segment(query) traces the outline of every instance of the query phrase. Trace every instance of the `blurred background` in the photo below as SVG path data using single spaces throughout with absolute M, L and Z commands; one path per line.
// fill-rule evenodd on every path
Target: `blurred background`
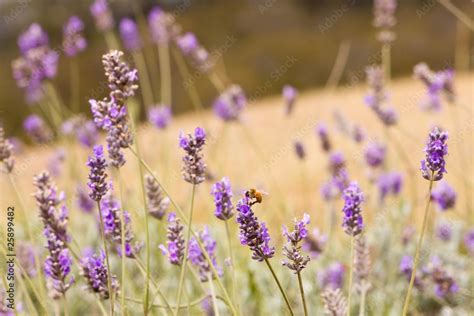
M 325 85 L 327 81 L 341 45 L 349 50 L 346 66 L 341 78 L 341 85 L 353 85 L 364 81 L 364 69 L 369 64 L 380 62 L 380 46 L 375 37 L 375 31 L 372 25 L 372 0 L 351 0 L 347 1 L 331 0 L 181 0 L 151 1 L 111 0 L 110 4 L 116 22 L 125 17 L 136 19 L 141 15 L 146 17 L 150 9 L 157 4 L 174 15 L 185 31 L 192 31 L 209 51 L 223 55 L 221 67 L 232 81 L 242 85 L 250 101 L 281 92 L 282 85 L 289 83 L 302 91 Z M 60 47 L 62 39 L 62 26 L 71 15 L 78 15 L 86 24 L 85 34 L 88 41 L 88 49 L 78 56 L 80 65 L 80 90 L 81 110 L 90 115 L 87 99 L 97 97 L 98 85 L 104 77 L 100 57 L 107 49 L 103 36 L 96 30 L 89 11 L 92 1 L 62 0 L 0 0 L 0 96 L 0 120 L 9 135 L 23 136 L 21 124 L 30 111 L 21 91 L 12 78 L 11 62 L 19 55 L 16 37 L 32 23 L 37 22 L 49 33 L 51 47 Z M 453 67 L 460 71 L 468 71 L 472 63 L 472 47 L 471 34 L 443 7 L 435 0 L 399 0 L 395 30 L 397 37 L 392 48 L 392 62 L 393 76 L 397 77 L 410 75 L 415 64 L 424 60 L 434 69 Z M 177 71 L 172 71 L 173 99 L 173 113 L 179 114 L 192 108 L 181 79 Z M 61 56 L 57 75 L 54 82 L 64 100 L 69 100 L 71 91 L 68 58 Z M 196 76 L 196 85 L 205 106 L 209 107 L 216 96 L 216 91 L 204 76 Z M 451 1 L 470 17 L 474 12 L 474 4 L 469 0 Z M 155 90 L 159 88 L 159 81 L 152 77 Z M 156 56 L 156 52 L 151 49 L 148 58 Z M 456 47 L 461 55 L 456 57 Z

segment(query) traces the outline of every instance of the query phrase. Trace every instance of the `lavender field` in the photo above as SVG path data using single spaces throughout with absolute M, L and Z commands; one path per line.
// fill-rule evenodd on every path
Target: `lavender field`
M 16 57 L 4 74 L 13 78 L 25 101 L 11 106 L 27 110 L 19 132 L 10 121 L 11 110 L 0 104 L 0 315 L 427 315 L 472 315 L 474 308 L 474 168 L 472 36 L 474 21 L 455 1 L 441 0 L 422 4 L 420 14 L 438 5 L 457 26 L 451 36 L 457 39 L 441 69 L 419 59 L 408 74 L 394 77 L 396 60 L 397 26 L 405 22 L 396 18 L 403 6 L 395 0 L 374 0 L 371 6 L 372 20 L 366 21 L 379 48 L 364 66 L 343 78 L 355 44 L 342 40 L 330 63 L 330 72 L 325 85 L 303 90 L 284 79 L 298 61 L 298 56 L 289 56 L 248 94 L 225 66 L 228 53 L 233 47 L 232 37 L 221 49 L 209 50 L 200 40 L 200 34 L 180 24 L 180 16 L 187 7 L 131 4 L 129 16 L 114 15 L 115 1 L 91 0 L 87 17 L 69 12 L 60 37 L 51 37 L 41 23 L 28 23 L 16 37 Z M 86 74 L 83 56 L 95 40 L 106 46 L 93 60 L 101 65 L 100 76 Z M 344 23 L 345 10 L 354 10 L 350 1 L 325 25 L 328 38 L 333 24 Z M 254 7 L 263 14 L 278 5 L 278 1 L 262 1 Z M 205 81 L 213 90 L 213 100 L 207 103 L 200 88 Z M 266 96 L 277 86 L 282 94 Z M 83 97 L 84 86 L 95 86 Z

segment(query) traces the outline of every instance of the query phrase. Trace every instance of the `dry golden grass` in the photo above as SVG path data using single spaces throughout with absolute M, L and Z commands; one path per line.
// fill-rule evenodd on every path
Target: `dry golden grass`
M 284 117 L 282 99 L 277 96 L 252 103 L 245 113 L 242 124 L 223 125 L 212 113 L 205 112 L 202 116 L 191 113 L 175 118 L 168 130 L 161 132 L 148 125 L 141 126 L 138 131 L 138 138 L 144 159 L 150 164 L 171 194 L 183 207 L 188 208 L 191 186 L 183 181 L 179 173 L 181 165 L 181 151 L 176 144 L 180 129 L 189 132 L 199 125 L 205 127 L 210 135 L 205 155 L 210 171 L 218 178 L 229 176 L 237 196 L 246 188 L 256 187 L 269 193 L 262 205 L 257 208 L 258 216 L 274 224 L 289 223 L 294 215 L 305 211 L 311 213 L 315 226 L 324 226 L 328 207 L 320 196 L 320 186 L 327 178 L 327 157 L 321 150 L 313 129 L 317 122 L 324 121 L 329 125 L 334 148 L 343 152 L 347 160 L 350 178 L 360 182 L 367 196 L 373 196 L 375 191 L 366 179 L 368 169 L 364 166 L 362 147 L 349 140 L 336 129 L 332 113 L 337 109 L 352 123 L 356 123 L 365 129 L 369 138 L 386 139 L 383 127 L 363 102 L 366 85 L 340 88 L 336 91 L 318 90 L 301 93 L 292 117 Z M 457 189 L 459 197 L 456 209 L 446 215 L 467 220 L 466 200 L 462 177 L 467 177 L 472 192 L 473 172 L 473 84 L 474 74 L 465 74 L 457 76 L 456 87 L 459 97 L 459 103 L 454 109 L 460 119 L 457 128 L 453 128 L 449 105 L 445 104 L 441 113 L 424 113 L 419 110 L 418 103 L 424 92 L 423 85 L 411 78 L 394 81 L 390 86 L 392 100 L 399 112 L 400 124 L 390 134 L 403 145 L 411 161 L 419 204 L 414 212 L 416 220 L 420 220 L 428 184 L 420 175 L 418 170 L 428 132 L 434 124 L 439 124 L 450 132 L 446 180 Z M 37 222 L 37 212 L 31 196 L 33 175 L 43 170 L 57 145 L 52 145 L 27 149 L 17 160 L 15 176 L 27 206 L 27 213 L 31 221 Z M 89 152 L 82 147 L 74 146 L 66 159 L 58 186 L 70 196 L 75 192 L 75 182 L 86 183 L 88 169 L 84 166 Z M 137 160 L 128 152 L 127 163 L 121 172 L 125 189 L 124 204 L 136 217 L 143 214 Z M 205 183 L 197 188 L 195 215 L 200 222 L 214 222 L 210 183 Z M 390 170 L 404 170 L 405 182 L 403 194 L 405 199 L 410 200 L 410 180 L 394 147 L 389 144 L 388 161 Z M 293 142 L 296 138 L 304 143 L 307 150 L 307 159 L 303 163 L 297 159 L 293 149 Z M 2 204 L 11 203 L 13 194 L 4 175 L 2 194 L 0 198 Z M 364 212 L 369 224 L 376 213 L 384 212 L 369 200 Z M 71 201 L 74 206 L 70 216 L 72 222 L 80 219 L 82 215 Z M 462 148 L 465 157 L 459 158 L 458 145 Z M 143 220 L 136 220 L 134 224 L 137 231 Z M 276 234 L 280 227 L 272 225 L 271 231 Z M 387 205 L 398 205 L 397 201 L 389 201 Z M 70 176 L 72 169 L 76 175 L 73 181 Z

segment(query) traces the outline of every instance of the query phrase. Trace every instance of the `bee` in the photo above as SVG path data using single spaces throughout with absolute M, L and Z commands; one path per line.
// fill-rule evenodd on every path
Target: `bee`
M 269 194 L 263 191 L 260 191 L 254 188 L 251 188 L 245 192 L 246 197 L 255 200 L 252 204 L 257 203 L 261 203 L 263 199 L 263 195 L 265 195 Z

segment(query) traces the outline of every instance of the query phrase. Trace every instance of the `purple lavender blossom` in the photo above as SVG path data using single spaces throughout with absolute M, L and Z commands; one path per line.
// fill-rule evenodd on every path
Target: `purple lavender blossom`
M 170 14 L 165 12 L 159 7 L 153 7 L 148 16 L 148 22 L 151 35 L 152 41 L 158 44 L 168 44 L 170 40 L 176 38 L 180 32 L 180 27 L 176 23 L 174 16 Z
M 28 29 L 21 34 L 18 39 L 18 45 L 22 53 L 25 53 L 30 50 L 41 47 L 48 46 L 49 44 L 49 39 L 47 34 L 38 23 L 32 23 L 28 28 Z
M 443 92 L 448 102 L 453 103 L 456 98 L 456 94 L 454 90 L 454 72 L 451 68 L 443 71 L 433 72 L 426 63 L 419 63 L 414 68 L 414 73 L 415 77 L 424 83 L 426 87 L 426 94 L 420 103 L 420 107 L 425 110 L 432 110 L 437 111 L 441 109 L 441 94 Z
M 114 22 L 112 14 L 109 8 L 107 0 L 96 0 L 90 7 L 90 11 L 94 19 L 96 27 L 100 32 L 104 32 L 109 31 L 113 28 Z
M 440 210 L 445 211 L 455 207 L 457 195 L 453 187 L 450 186 L 446 181 L 442 181 L 433 189 L 431 194 L 431 198 L 438 206 Z
M 100 145 L 95 146 L 93 151 L 94 155 L 88 157 L 87 165 L 90 169 L 88 186 L 90 190 L 90 194 L 89 195 L 91 199 L 98 202 L 105 196 L 109 189 L 109 185 L 107 182 L 107 172 L 106 174 L 107 163 L 103 151 L 103 147 Z
M 167 246 L 161 245 L 159 247 L 164 255 L 167 256 L 171 264 L 180 266 L 183 262 L 185 250 L 185 242 L 183 232 L 184 227 L 181 223 L 179 217 L 178 219 L 175 213 L 172 212 L 168 214 L 167 242 Z
M 275 248 L 270 245 L 270 236 L 267 228 L 264 222 L 259 222 L 251 207 L 256 203 L 260 203 L 248 190 L 245 196 L 237 203 L 237 217 L 236 219 L 240 229 L 240 241 L 242 245 L 248 245 L 252 253 L 252 259 L 259 261 L 267 260 L 273 257 L 275 253 Z
M 438 181 L 443 178 L 443 174 L 447 172 L 445 166 L 445 157 L 448 153 L 448 147 L 446 143 L 448 138 L 448 133 L 439 129 L 440 128 L 435 127 L 430 133 L 426 148 L 425 149 L 426 159 L 421 161 L 421 167 L 422 175 L 425 179 L 433 181 Z
M 441 240 L 447 242 L 451 240 L 452 234 L 452 229 L 450 224 L 448 223 L 441 223 L 437 226 L 436 231 L 436 236 Z
M 82 185 L 78 185 L 76 189 L 76 203 L 80 210 L 86 213 L 91 213 L 94 209 L 96 205 L 94 201 L 90 197 L 88 193 L 86 187 L 85 189 Z
M 466 232 L 463 239 L 464 245 L 470 254 L 470 255 L 474 255 L 474 228 L 472 228 Z
M 212 273 L 212 269 L 196 239 L 193 237 L 189 242 L 189 249 L 188 258 L 193 265 L 197 267 L 199 274 L 201 282 L 205 282 L 209 281 L 209 277 L 214 278 L 214 276 Z M 217 270 L 219 275 L 223 274 L 221 270 L 217 265 L 216 258 L 217 243 L 210 235 L 208 226 L 205 226 L 203 230 L 198 232 L 198 237 L 201 242 L 211 261 L 213 266 Z
M 294 149 L 297 156 L 300 160 L 304 160 L 306 156 L 306 151 L 304 146 L 302 142 L 298 141 L 294 141 Z
M 307 226 L 310 222 L 310 216 L 305 213 L 300 221 L 294 219 L 294 231 L 289 232 L 286 226 L 283 226 L 283 235 L 287 240 L 287 244 L 283 248 L 283 253 L 287 260 L 282 261 L 282 265 L 285 266 L 296 273 L 298 273 L 302 271 L 310 260 L 310 256 L 303 256 L 301 252 L 301 243 L 308 235 Z
M 329 139 L 328 131 L 327 126 L 323 123 L 319 123 L 316 127 L 316 132 L 319 137 L 321 144 L 321 148 L 322 148 L 324 152 L 330 152 L 331 148 L 331 143 Z
M 115 295 L 119 290 L 119 285 L 117 279 L 115 275 L 110 275 L 107 266 L 105 262 L 105 254 L 102 250 L 99 255 L 94 254 L 86 256 L 80 260 L 81 275 L 85 278 L 89 290 L 94 293 L 97 293 L 101 299 L 110 299 L 110 292 L 108 287 L 109 277 L 111 277 L 111 284 L 112 290 Z
M 344 229 L 347 234 L 353 237 L 361 233 L 364 226 L 363 223 L 363 218 L 361 214 L 361 205 L 364 199 L 363 193 L 356 182 L 352 182 L 344 191 L 344 206 L 342 210 L 344 214 L 343 225 Z
M 182 159 L 183 163 L 182 173 L 185 181 L 195 185 L 202 183 L 205 179 L 206 164 L 203 160 L 203 156 L 202 151 L 206 140 L 206 136 L 205 132 L 203 128 L 197 127 L 194 132 L 194 135 L 190 134 L 186 136 L 181 132 L 179 136 L 179 146 L 184 150 L 186 154 Z
M 128 51 L 133 52 L 141 49 L 143 45 L 140 36 L 137 25 L 133 19 L 125 18 L 120 21 L 119 29 L 122 41 L 124 46 Z
M 93 121 L 87 120 L 82 116 L 74 116 L 63 123 L 62 128 L 62 132 L 67 135 L 74 135 L 77 139 L 80 144 L 87 148 L 91 148 L 98 142 L 99 136 L 97 128 Z
M 371 90 L 365 99 L 366 104 L 370 107 L 377 116 L 385 125 L 390 126 L 396 124 L 398 120 L 397 114 L 391 106 L 386 104 L 388 100 L 388 94 L 385 88 L 384 75 L 383 69 L 379 66 L 374 66 L 366 68 L 367 81 Z
M 166 105 L 157 105 L 159 106 L 154 106 L 149 109 L 148 114 L 148 118 L 149 122 L 159 129 L 163 130 L 164 129 L 168 126 L 171 120 L 172 116 L 171 107 Z
M 334 186 L 342 193 L 349 184 L 349 180 L 346 168 L 345 167 L 346 163 L 343 154 L 340 152 L 332 152 L 329 158 L 329 169 L 332 176 L 331 184 Z
M 64 148 L 60 148 L 56 150 L 55 150 L 51 156 L 49 158 L 47 164 L 47 169 L 50 174 L 54 177 L 58 178 L 61 174 L 63 165 L 66 159 L 66 152 Z
M 31 244 L 25 243 L 19 243 L 17 246 L 16 253 L 17 259 L 21 265 L 22 269 L 20 272 L 23 276 L 25 273 L 27 277 L 33 278 L 37 276 L 36 261 L 35 257 L 39 251 Z M 0 315 L 2 315 L 1 313 L 0 311 Z
M 120 203 L 110 195 L 108 195 L 100 201 L 100 208 L 104 221 L 104 233 L 107 239 L 116 244 L 116 249 L 119 256 L 122 256 L 122 214 L 124 219 L 124 234 L 125 238 L 124 242 L 125 254 L 126 258 L 135 258 L 141 248 L 141 244 L 137 243 L 132 247 L 132 242 L 134 238 L 131 228 L 131 223 L 130 214 L 126 211 L 121 209 Z M 123 214 L 119 213 L 123 212 Z
M 335 289 L 341 289 L 343 286 L 345 274 L 345 269 L 344 265 L 339 262 L 335 262 L 330 265 L 324 270 L 318 273 L 319 284 L 322 289 L 330 288 Z
M 70 57 L 76 56 L 80 52 L 84 51 L 87 46 L 87 42 L 82 33 L 84 29 L 84 25 L 81 19 L 76 16 L 71 16 L 63 28 L 63 48 L 66 54 Z
M 405 277 L 407 281 L 410 281 L 413 269 L 413 259 L 412 257 L 408 255 L 404 255 L 401 260 L 399 266 L 399 270 Z M 417 271 L 415 277 L 414 282 L 414 286 L 419 289 L 423 289 L 424 285 L 423 281 L 423 277 L 420 272 L 419 274 Z
M 328 238 L 328 237 L 320 232 L 319 229 L 314 229 L 311 234 L 308 234 L 303 240 L 302 249 L 305 251 L 309 252 L 310 256 L 315 259 L 318 258 L 323 251 L 327 242 Z
M 32 139 L 34 141 L 38 143 L 45 143 L 50 141 L 53 137 L 52 132 L 46 124 L 39 116 L 33 114 L 28 116 L 23 123 L 23 127 L 25 131 Z
M 232 200 L 233 195 L 231 185 L 229 179 L 225 176 L 222 180 L 216 183 L 212 186 L 211 193 L 214 198 L 215 210 L 214 214 L 217 218 L 225 221 L 233 217 L 234 214 Z
M 427 273 L 431 278 L 431 280 L 434 284 L 434 290 L 437 297 L 442 299 L 446 299 L 451 297 L 459 291 L 459 286 L 455 280 L 446 269 L 442 264 L 440 259 L 437 257 L 431 258 L 430 266 L 425 270 L 428 270 Z
M 396 19 L 394 16 L 397 6 L 397 0 L 374 0 L 374 18 L 373 25 L 380 30 L 377 35 L 377 39 L 384 44 L 388 44 L 392 43 L 395 39 L 395 33 L 391 30 L 396 24 Z
M 150 175 L 145 175 L 145 187 L 147 199 L 147 204 L 149 214 L 160 221 L 163 218 L 170 204 L 170 200 L 169 197 L 165 196 L 158 182 Z
M 288 117 L 292 113 L 294 106 L 295 102 L 298 96 L 298 92 L 293 86 L 289 85 L 285 85 L 282 90 L 282 95 L 285 102 L 285 113 Z
M 400 193 L 403 183 L 403 178 L 401 174 L 397 172 L 387 172 L 383 173 L 378 177 L 377 182 L 379 193 L 380 200 L 382 201 L 386 198 L 388 194 L 397 195 Z
M 205 48 L 201 46 L 196 37 L 193 33 L 188 32 L 182 35 L 176 37 L 175 42 L 178 47 L 184 55 L 188 57 L 193 65 L 199 70 L 204 73 L 208 72 L 213 68 L 213 63 L 210 58 L 209 54 Z
M 356 143 L 361 143 L 366 139 L 366 135 L 364 130 L 359 126 L 357 125 L 353 125 L 351 135 L 353 139 Z
M 240 86 L 234 84 L 228 88 L 214 101 L 213 106 L 214 113 L 220 118 L 225 121 L 236 121 L 240 119 L 241 113 L 246 106 L 247 100 L 245 94 L 243 90 Z
M 366 162 L 370 167 L 375 168 L 380 166 L 383 165 L 385 159 L 386 153 L 386 147 L 382 144 L 377 142 L 374 142 L 370 143 L 366 146 L 364 154 Z
M 178 47 L 182 52 L 185 55 L 189 55 L 199 47 L 199 43 L 194 33 L 189 32 L 184 34 L 176 39 L 176 43 Z
M 13 148 L 13 147 L 9 140 L 5 138 L 5 134 L 2 126 L 0 126 L 0 163 L 4 163 L 3 164 L 7 172 L 10 173 L 13 171 L 14 163 L 13 154 L 12 156 Z

